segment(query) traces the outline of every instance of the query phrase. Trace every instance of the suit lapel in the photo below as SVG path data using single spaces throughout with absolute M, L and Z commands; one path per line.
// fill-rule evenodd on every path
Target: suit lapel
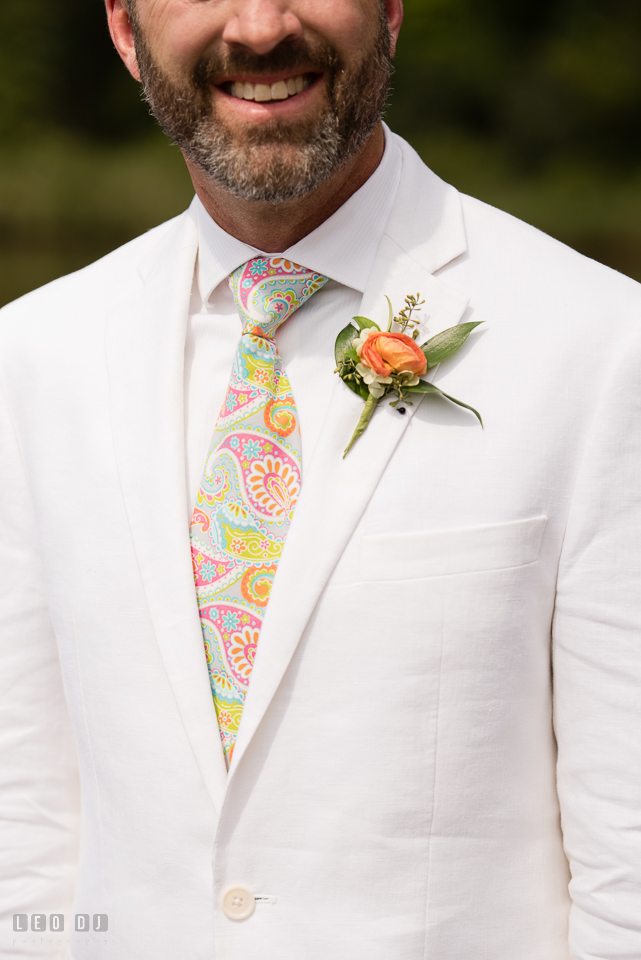
M 148 260 L 154 266 L 144 278 L 139 298 L 119 305 L 108 323 L 107 346 L 114 442 L 124 499 L 151 618 L 169 681 L 196 760 L 216 809 L 220 810 L 225 789 L 226 773 L 208 678 L 191 568 L 188 505 L 185 471 L 183 379 L 185 330 L 197 247 L 197 231 L 189 212 L 173 225 Z
M 337 377 L 332 399 L 314 455 L 305 479 L 268 605 L 229 776 L 231 780 L 287 668 L 326 583 L 364 511 L 387 464 L 410 421 L 416 405 L 402 415 L 387 404 L 380 404 L 366 431 L 344 460 L 343 454 L 362 411 L 363 403 Z M 385 327 L 388 316 L 386 293 L 397 311 L 408 293 L 420 293 L 425 300 L 426 322 L 429 337 L 459 322 L 469 302 L 434 277 L 431 273 L 466 249 L 458 194 L 410 157 L 410 172 L 404 171 L 400 195 L 382 241 L 359 312 Z M 400 244 L 409 238 L 404 214 L 411 205 L 407 195 L 418 176 L 425 211 L 414 207 L 411 220 L 424 223 L 411 253 Z M 432 217 L 432 239 L 427 243 L 425 223 Z M 442 223 L 435 217 L 435 207 L 441 210 Z M 434 180 L 425 189 L 426 173 Z M 421 256 L 421 263 L 414 256 L 415 249 Z

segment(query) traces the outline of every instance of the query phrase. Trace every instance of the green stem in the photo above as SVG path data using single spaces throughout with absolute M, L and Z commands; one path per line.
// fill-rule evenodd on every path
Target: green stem
M 345 457 L 355 442 L 364 432 L 375 410 L 377 405 L 382 398 L 376 398 L 371 395 L 365 403 L 365 407 L 362 414 L 355 431 L 343 455 Z

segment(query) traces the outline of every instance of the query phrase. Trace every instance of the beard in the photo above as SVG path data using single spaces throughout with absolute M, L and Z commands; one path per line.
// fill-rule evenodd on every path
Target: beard
M 279 204 L 305 196 L 323 183 L 360 149 L 381 119 L 389 90 L 391 71 L 390 38 L 387 20 L 380 4 L 378 30 L 374 40 L 356 64 L 348 64 L 328 42 L 301 39 L 283 43 L 265 55 L 233 50 L 199 59 L 185 80 L 170 80 L 155 59 L 134 13 L 132 20 L 136 52 L 145 97 L 155 118 L 170 138 L 180 147 L 185 156 L 203 172 L 209 181 L 242 199 Z M 288 71 L 324 74 L 326 95 L 319 114 L 297 121 L 271 120 L 240 131 L 232 130 L 217 114 L 212 86 L 217 78 L 236 75 L 266 76 Z

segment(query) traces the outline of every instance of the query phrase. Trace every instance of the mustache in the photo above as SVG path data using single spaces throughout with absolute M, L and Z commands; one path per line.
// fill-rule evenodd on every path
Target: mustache
M 300 73 L 328 73 L 330 78 L 335 77 L 343 68 L 343 61 L 337 50 L 329 43 L 318 40 L 299 39 L 283 42 L 267 53 L 259 55 L 247 50 L 231 50 L 224 52 L 213 52 L 197 61 L 192 71 L 192 82 L 197 89 L 204 91 L 213 83 L 218 83 L 228 76 L 236 74 L 248 74 L 258 76 L 267 76 L 290 70 Z

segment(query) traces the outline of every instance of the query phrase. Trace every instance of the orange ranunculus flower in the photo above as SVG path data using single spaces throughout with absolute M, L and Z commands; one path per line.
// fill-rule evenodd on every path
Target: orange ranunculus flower
M 412 338 L 405 334 L 398 332 L 377 332 L 370 335 L 362 346 L 360 354 L 361 362 L 382 376 L 387 376 L 393 372 L 399 373 L 407 371 L 420 377 L 427 371 L 427 363 L 424 353 Z

